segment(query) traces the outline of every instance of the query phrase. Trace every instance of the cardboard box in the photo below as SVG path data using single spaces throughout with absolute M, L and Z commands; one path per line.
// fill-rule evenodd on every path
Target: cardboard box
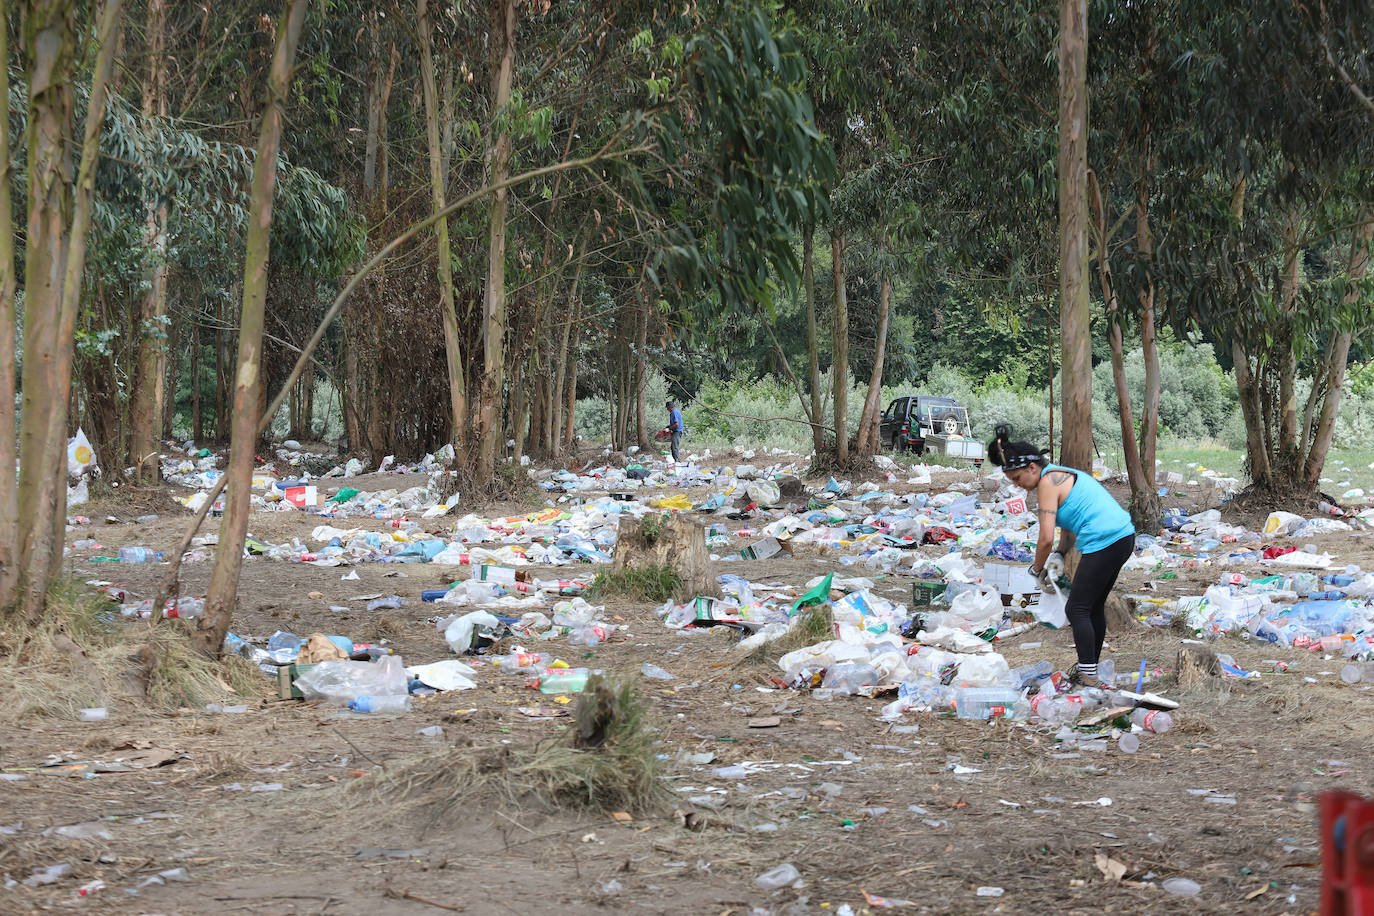
M 278 668 L 278 680 L 279 698 L 284 699 L 304 699 L 303 693 L 296 687 L 295 683 L 299 676 L 314 667 L 316 663 L 299 664 L 294 663 L 287 665 L 283 665 Z

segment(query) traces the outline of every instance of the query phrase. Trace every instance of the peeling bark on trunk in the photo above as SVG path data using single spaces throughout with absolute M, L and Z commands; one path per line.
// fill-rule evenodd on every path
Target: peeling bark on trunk
M 814 258 L 814 228 L 808 225 L 803 242 L 803 277 L 807 325 L 808 371 L 810 416 L 813 444 L 813 454 L 819 457 L 824 447 L 823 417 L 821 399 L 821 384 L 819 366 L 819 350 L 815 295 Z
M 1086 0 L 1060 0 L 1059 83 L 1059 158 L 1058 162 L 1060 249 L 1061 353 L 1061 464 L 1081 469 L 1090 469 L 1092 456 L 1091 393 L 1091 339 L 1087 261 L 1087 172 L 1088 108 L 1086 73 L 1088 29 Z
M 848 362 L 848 316 L 845 265 L 845 237 L 842 231 L 832 230 L 833 291 L 834 311 L 832 350 L 835 441 L 835 455 L 839 466 L 847 465 L 849 458 L 849 446 L 847 424 Z
M 13 606 L 19 571 L 16 562 L 19 515 L 15 457 L 18 444 L 15 398 L 17 389 L 16 360 L 10 357 L 0 357 L 0 612 Z M 0 354 L 16 354 L 16 306 L 15 243 L 12 200 L 13 164 L 10 156 L 9 109 L 8 28 L 0 28 L 0 60 L 6 65 L 0 68 Z M 0 24 L 9 22 L 10 3 L 6 0 L 0 0 Z
M 509 205 L 509 189 L 502 187 L 491 194 L 487 273 L 483 312 L 483 370 L 480 405 L 477 476 L 480 481 L 489 478 L 494 468 L 502 425 L 499 420 L 503 398 L 507 312 L 505 284 L 506 218 Z M 510 135 L 495 122 L 510 99 L 515 51 L 515 0 L 492 0 L 494 15 L 491 106 L 493 139 L 489 155 L 489 180 L 493 184 L 504 182 L 508 176 L 511 151 Z
M 129 408 L 131 429 L 129 464 L 135 468 L 136 481 L 141 485 L 155 485 L 159 478 L 159 443 L 165 394 L 164 382 L 169 345 L 167 320 L 167 206 L 160 200 L 161 188 L 144 187 L 145 221 L 143 245 L 147 261 L 144 272 L 145 292 L 139 304 L 135 329 L 138 347 Z M 166 34 L 166 0 L 148 0 L 146 30 L 148 68 L 142 91 L 142 114 L 145 120 L 164 117 L 167 111 Z
M 250 486 L 258 428 L 263 326 L 267 290 L 273 198 L 280 141 L 293 62 L 306 11 L 308 0 L 287 0 L 277 31 L 254 167 L 245 256 L 242 309 L 239 325 L 239 355 L 234 397 L 233 429 L 228 468 L 225 477 L 228 482 L 224 516 L 203 615 L 198 620 L 194 641 L 201 654 L 215 659 L 221 651 L 236 601 L 251 500 Z

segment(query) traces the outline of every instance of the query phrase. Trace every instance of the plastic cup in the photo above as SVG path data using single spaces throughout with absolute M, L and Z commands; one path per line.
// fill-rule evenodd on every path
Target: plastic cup
M 1118 748 L 1123 752 L 1129 754 L 1133 754 L 1138 751 L 1140 744 L 1139 738 L 1135 735 L 1131 733 L 1123 733 L 1118 740 Z

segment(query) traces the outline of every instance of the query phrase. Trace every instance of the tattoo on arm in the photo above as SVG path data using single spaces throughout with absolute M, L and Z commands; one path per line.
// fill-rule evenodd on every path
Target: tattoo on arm
M 1073 479 L 1075 475 L 1069 472 L 1054 470 L 1049 472 L 1049 478 L 1052 483 L 1056 485 L 1060 485 Z
M 1043 516 L 1057 516 L 1057 509 L 1051 508 L 1041 508 L 1037 510 L 1037 514 Z

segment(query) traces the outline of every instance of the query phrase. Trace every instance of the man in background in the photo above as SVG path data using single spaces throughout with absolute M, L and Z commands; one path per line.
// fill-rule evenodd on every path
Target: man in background
M 671 438 L 671 452 L 674 463 L 680 461 L 679 450 L 680 441 L 683 430 L 683 420 L 681 412 L 673 401 L 669 400 L 665 403 L 669 416 L 668 428 Z

